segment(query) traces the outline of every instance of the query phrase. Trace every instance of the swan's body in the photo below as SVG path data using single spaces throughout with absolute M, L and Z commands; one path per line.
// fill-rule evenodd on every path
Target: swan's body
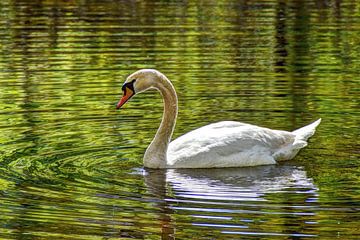
M 237 167 L 274 164 L 278 161 L 291 159 L 297 154 L 299 150 L 307 145 L 306 139 L 313 134 L 315 128 L 320 122 L 319 120 L 311 126 L 305 139 L 300 137 L 293 132 L 274 130 L 240 122 L 226 121 L 210 124 L 190 132 L 176 139 L 170 143 L 167 155 L 167 167 L 180 168 L 185 168 L 191 166 L 191 168 Z
M 320 119 L 309 125 L 292 132 L 274 130 L 240 122 L 226 121 L 210 124 L 192 131 L 176 139 L 170 143 L 177 115 L 177 96 L 174 88 L 170 81 L 161 73 L 155 70 L 148 69 L 144 69 L 134 73 L 128 77 L 123 87 L 124 95 L 116 107 L 119 108 L 136 93 L 144 91 L 151 88 L 155 88 L 162 94 L 164 101 L 164 112 L 161 124 L 153 140 L 147 149 L 144 156 L 144 166 L 151 168 L 206 168 L 239 167 L 274 164 L 278 161 L 291 159 L 297 154 L 299 150 L 307 145 L 307 139 L 313 135 L 317 126 L 320 122 Z

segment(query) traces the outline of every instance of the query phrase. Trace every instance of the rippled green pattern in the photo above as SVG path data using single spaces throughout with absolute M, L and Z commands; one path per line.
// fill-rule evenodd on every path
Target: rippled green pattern
M 111 238 L 160 239 L 313 239 L 360 239 L 360 234 L 359 105 L 360 61 L 360 2 L 351 0 L 180 1 L 1 0 L 0 8 L 0 239 L 104 239 Z M 151 171 L 142 169 L 142 155 L 157 129 L 162 113 L 162 106 L 159 94 L 151 92 L 135 97 L 120 111 L 114 110 L 121 93 L 120 87 L 126 76 L 138 68 L 158 68 L 173 81 L 179 96 L 179 114 L 175 137 L 202 125 L 221 120 L 238 120 L 278 129 L 293 130 L 322 116 L 323 121 L 309 145 L 292 161 L 279 165 L 240 169 L 186 170 Z

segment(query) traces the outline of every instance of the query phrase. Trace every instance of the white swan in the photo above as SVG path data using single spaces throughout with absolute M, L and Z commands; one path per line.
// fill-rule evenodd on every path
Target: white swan
M 164 111 L 161 123 L 154 138 L 148 147 L 144 155 L 144 166 L 150 168 L 207 168 L 240 167 L 262 165 L 274 164 L 278 161 L 291 159 L 297 154 L 299 150 L 307 145 L 306 140 L 313 135 L 321 120 L 319 119 L 311 124 L 292 132 L 274 130 L 244 123 L 231 121 L 225 121 L 207 125 L 192 131 L 170 142 L 177 116 L 177 96 L 174 88 L 172 84 L 165 75 L 156 70 L 150 69 L 142 69 L 130 75 L 122 86 L 123 96 L 117 104 L 117 109 L 124 105 L 130 98 L 136 94 L 149 89 L 156 89 L 162 94 L 164 102 Z

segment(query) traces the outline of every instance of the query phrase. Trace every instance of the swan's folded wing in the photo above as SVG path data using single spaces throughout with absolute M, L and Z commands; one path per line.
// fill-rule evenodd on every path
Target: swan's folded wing
M 272 154 L 282 147 L 294 141 L 294 136 L 291 132 L 273 130 L 252 125 L 236 122 L 226 121 L 205 126 L 190 132 L 176 139 L 170 143 L 167 156 L 169 167 L 223 167 L 250 166 L 266 164 L 275 164 Z

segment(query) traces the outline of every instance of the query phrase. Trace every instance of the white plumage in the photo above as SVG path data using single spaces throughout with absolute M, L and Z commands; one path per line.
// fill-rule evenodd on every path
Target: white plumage
M 291 159 L 296 155 L 299 150 L 307 145 L 306 141 L 315 131 L 316 126 L 320 123 L 320 119 L 314 123 L 293 132 L 274 130 L 240 122 L 226 121 L 211 124 L 192 131 L 176 139 L 170 143 L 167 154 L 167 164 L 169 168 L 206 168 L 229 167 L 241 167 L 274 164 L 278 161 Z
M 124 83 L 123 88 L 124 94 L 117 106 L 118 109 L 129 100 L 135 94 L 151 89 L 157 89 L 162 95 L 164 102 L 164 114 L 159 128 L 154 138 L 144 154 L 144 163 L 145 167 L 154 168 L 207 168 L 240 167 L 262 165 L 274 164 L 278 161 L 291 159 L 297 154 L 299 150 L 307 145 L 307 139 L 313 135 L 316 127 L 320 124 L 320 119 L 309 125 L 292 132 L 274 130 L 240 122 L 226 121 L 211 124 L 192 131 L 176 139 L 170 143 L 177 116 L 177 97 L 176 92 L 173 86 L 166 76 L 156 70 L 150 69 L 144 69 L 131 74 Z

